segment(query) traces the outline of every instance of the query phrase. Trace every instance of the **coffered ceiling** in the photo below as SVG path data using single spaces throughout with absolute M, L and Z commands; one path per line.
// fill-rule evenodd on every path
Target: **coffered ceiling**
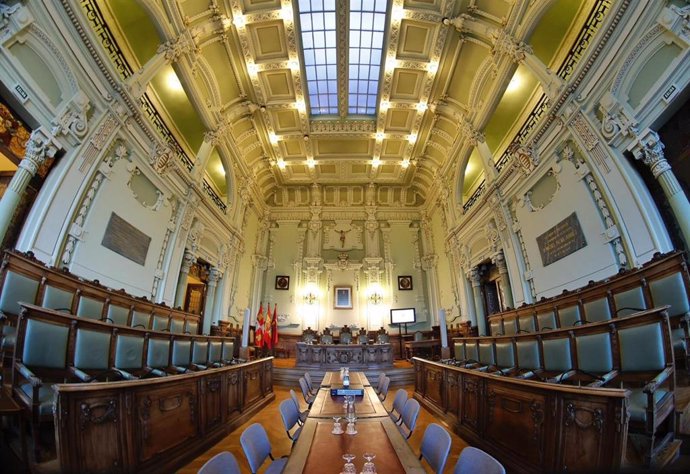
M 221 196 L 245 181 L 254 184 L 268 204 L 275 204 L 282 187 L 309 187 L 315 183 L 327 186 L 363 186 L 373 183 L 379 188 L 404 189 L 407 205 L 422 204 L 439 184 L 458 189 L 465 199 L 481 181 L 481 167 L 466 138 L 467 128 L 459 125 L 462 120 L 483 133 L 496 160 L 503 153 L 542 94 L 538 81 L 528 70 L 509 61 L 500 61 L 487 37 L 444 24 L 443 19 L 462 16 L 488 30 L 503 30 L 517 41 L 529 44 L 538 60 L 557 71 L 576 39 L 596 0 L 389 0 L 376 115 L 349 115 L 347 111 L 348 37 L 350 0 L 335 0 L 337 15 L 338 98 L 341 104 L 338 115 L 311 115 L 300 32 L 299 1 L 266 0 L 93 0 L 100 10 L 113 37 L 134 72 L 155 55 L 159 45 L 187 34 L 195 44 L 193 49 L 156 75 L 146 92 L 174 136 L 193 161 L 207 131 L 216 131 L 223 136 L 206 169 L 208 178 Z

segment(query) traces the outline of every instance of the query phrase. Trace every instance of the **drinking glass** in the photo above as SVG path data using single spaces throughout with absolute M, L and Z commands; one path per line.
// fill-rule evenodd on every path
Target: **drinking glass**
M 341 434 L 342 432 L 342 427 L 340 423 L 341 416 L 337 415 L 333 416 L 334 424 L 332 432 L 334 434 Z
M 343 468 L 342 474 L 349 474 L 356 473 L 357 472 L 355 466 L 352 462 L 352 460 L 354 460 L 356 456 L 353 454 L 346 453 L 348 454 L 343 454 L 342 457 L 346 462 Z
M 367 462 L 365 463 L 363 467 L 362 474 L 369 474 L 376 473 L 376 469 L 374 463 L 371 461 L 375 458 L 375 454 L 370 452 L 367 452 L 363 454 L 363 456 Z

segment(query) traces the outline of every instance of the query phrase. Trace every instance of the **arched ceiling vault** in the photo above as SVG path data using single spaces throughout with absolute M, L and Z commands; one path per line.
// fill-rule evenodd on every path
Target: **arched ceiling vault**
M 538 82 L 533 79 L 513 87 L 516 63 L 497 59 L 493 44 L 497 30 L 531 46 L 535 56 L 548 67 L 559 68 L 596 1 L 548 0 L 389 0 L 375 115 L 349 115 L 345 112 L 335 116 L 311 115 L 305 62 L 302 50 L 300 11 L 308 1 L 254 0 L 137 0 L 90 0 L 100 7 L 117 44 L 135 72 L 153 56 L 160 44 L 189 33 L 195 45 L 148 86 L 155 106 L 189 156 L 194 158 L 206 132 L 219 133 L 224 146 L 218 146 L 205 171 L 219 194 L 227 193 L 224 175 L 232 165 L 236 180 L 252 182 L 267 202 L 279 187 L 322 185 L 389 186 L 415 189 L 422 201 L 429 198 L 438 182 L 452 187 L 474 148 L 466 144 L 467 129 L 482 131 L 496 158 L 503 152 L 540 91 Z M 348 9 L 350 1 L 337 0 L 338 51 L 347 46 Z M 338 53 L 339 80 L 347 79 L 348 53 Z M 340 83 L 339 95 L 347 100 L 347 87 Z M 449 22 L 443 19 L 462 19 L 463 28 Z

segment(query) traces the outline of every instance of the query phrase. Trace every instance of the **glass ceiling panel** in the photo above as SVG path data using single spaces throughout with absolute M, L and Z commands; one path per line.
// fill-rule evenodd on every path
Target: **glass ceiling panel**
M 307 84 L 310 106 L 311 115 L 338 114 L 337 54 L 336 43 L 336 21 L 335 0 L 299 0 L 300 24 Z
M 350 0 L 349 74 L 349 82 L 348 87 L 349 93 L 348 110 L 349 114 L 368 115 L 375 115 L 377 102 L 379 80 L 382 60 L 387 2 L 386 0 Z

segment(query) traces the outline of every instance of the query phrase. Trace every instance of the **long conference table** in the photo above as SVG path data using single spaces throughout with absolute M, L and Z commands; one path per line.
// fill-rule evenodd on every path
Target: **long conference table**
M 417 456 L 410 447 L 391 418 L 363 372 L 350 372 L 350 386 L 360 385 L 364 386 L 364 397 L 357 396 L 355 403 L 357 416 L 356 435 L 341 434 L 335 435 L 331 433 L 334 424 L 333 416 L 342 415 L 341 423 L 344 431 L 346 427 L 343 405 L 344 397 L 340 396 L 331 397 L 330 387 L 341 383 L 339 372 L 326 372 L 318 393 L 303 427 L 300 436 L 294 445 L 284 473 L 329 474 L 340 474 L 345 462 L 341 455 L 348 453 L 357 455 L 353 462 L 357 468 L 357 472 L 361 472 L 364 462 L 363 453 L 372 452 L 377 456 L 373 461 L 379 473 L 424 473 L 425 471 Z

